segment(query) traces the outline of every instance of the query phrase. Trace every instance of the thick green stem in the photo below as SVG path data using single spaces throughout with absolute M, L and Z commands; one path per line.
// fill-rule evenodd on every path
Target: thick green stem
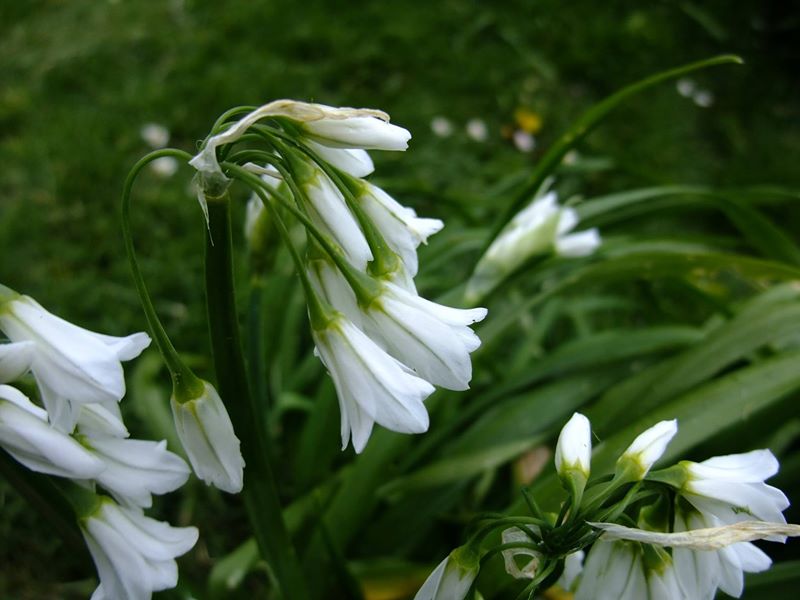
M 250 390 L 240 338 L 234 288 L 230 215 L 230 198 L 227 191 L 222 197 L 208 198 L 209 224 L 206 247 L 205 281 L 211 342 L 219 392 L 228 410 L 237 433 L 242 441 L 242 452 L 246 465 L 243 493 L 247 509 L 261 553 L 272 569 L 284 599 L 301 600 L 307 598 L 306 585 L 285 525 L 272 469 L 267 457 L 265 419 L 255 402 Z

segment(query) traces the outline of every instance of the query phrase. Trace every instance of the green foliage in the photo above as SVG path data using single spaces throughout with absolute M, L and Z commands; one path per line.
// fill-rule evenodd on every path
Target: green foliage
M 118 197 L 127 168 L 146 150 L 138 129 L 149 120 L 168 126 L 174 146 L 192 151 L 214 117 L 231 106 L 286 97 L 384 109 L 415 135 L 407 154 L 375 155 L 382 187 L 426 216 L 442 218 L 448 226 L 421 251 L 420 291 L 454 305 L 494 225 L 516 198 L 525 201 L 533 167 L 581 113 L 618 88 L 664 68 L 723 52 L 741 52 L 747 64 L 692 74 L 697 86 L 714 91 L 714 107 L 701 109 L 666 83 L 620 106 L 558 166 L 556 190 L 577 209 L 583 227 L 600 226 L 605 244 L 592 258 L 531 260 L 488 299 L 489 317 L 478 332 L 484 343 L 475 355 L 473 389 L 461 394 L 439 391 L 428 400 L 433 422 L 427 435 L 410 437 L 377 430 L 362 456 L 339 450 L 337 405 L 329 379 L 311 350 L 303 299 L 286 251 L 275 249 L 268 274 L 253 276 L 239 233 L 243 208 L 233 207 L 241 321 L 246 324 L 251 379 L 264 413 L 286 519 L 314 588 L 344 598 L 354 573 L 367 583 L 366 598 L 409 598 L 432 566 L 462 542 L 471 519 L 485 511 L 526 512 L 519 488 L 527 484 L 552 507 L 563 499 L 547 453 L 568 416 L 578 408 L 590 415 L 597 438 L 595 464 L 613 468 L 613 460 L 635 434 L 660 419 L 678 417 L 680 430 L 666 458 L 699 457 L 771 447 L 785 468 L 780 484 L 792 500 L 800 499 L 797 399 L 800 392 L 800 197 L 796 150 L 800 143 L 790 36 L 793 28 L 758 2 L 659 3 L 525 2 L 363 3 L 187 2 L 9 2 L 0 6 L 0 182 L 0 279 L 38 298 L 56 313 L 93 329 L 119 334 L 144 327 L 119 236 Z M 137 183 L 134 213 L 136 244 L 157 308 L 178 349 L 192 356 L 198 373 L 212 379 L 201 284 L 203 224 L 184 168 L 171 180 L 148 173 Z M 181 561 L 182 586 L 171 597 L 258 597 L 270 586 L 269 569 L 255 555 L 242 502 L 195 483 L 158 503 L 156 511 L 202 528 L 201 545 Z M 5 482 L 0 530 L 4 552 L 0 597 L 84 597 L 90 588 L 57 583 L 86 575 L 81 560 L 56 544 L 47 525 L 35 521 Z M 133 433 L 172 442 L 166 374 L 146 355 L 129 374 Z M 745 597 L 759 598 L 794 588 L 798 551 L 791 546 L 769 551 L 786 563 L 753 578 Z M 533 155 L 520 153 L 509 140 L 518 107 L 537 113 L 543 123 Z M 483 118 L 491 132 L 486 142 L 473 141 L 462 130 L 468 118 Z M 452 137 L 437 138 L 429 122 L 442 114 L 456 126 Z M 491 568 L 479 581 L 491 591 Z M 42 575 L 41 562 L 61 565 Z M 516 588 L 491 597 L 513 599 Z

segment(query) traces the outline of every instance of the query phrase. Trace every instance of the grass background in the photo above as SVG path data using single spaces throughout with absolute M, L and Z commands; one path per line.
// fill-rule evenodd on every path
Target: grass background
M 694 183 L 732 188 L 761 184 L 800 186 L 799 15 L 795 3 L 772 1 L 624 1 L 556 0 L 483 2 L 464 0 L 353 3 L 268 1 L 40 1 L 0 3 L 0 281 L 37 298 L 51 310 L 86 327 L 118 335 L 144 326 L 128 273 L 117 218 L 120 187 L 129 167 L 148 149 L 139 134 L 143 124 L 156 121 L 169 129 L 173 146 L 192 151 L 218 114 L 230 107 L 285 97 L 331 104 L 382 108 L 414 134 L 408 153 L 375 155 L 378 182 L 426 216 L 446 218 L 449 228 L 480 228 L 502 207 L 502 191 L 512 185 L 583 110 L 620 87 L 653 72 L 719 53 L 739 53 L 747 64 L 701 72 L 691 78 L 714 97 L 711 107 L 699 107 L 668 83 L 631 100 L 612 116 L 578 148 L 583 160 L 563 177 L 563 191 L 588 196 L 655 184 Z M 137 245 L 160 312 L 177 346 L 197 355 L 201 371 L 208 368 L 201 282 L 203 225 L 189 186 L 188 168 L 167 180 L 148 173 L 137 187 Z M 0 518 L 0 598 L 61 597 L 67 592 L 58 584 L 86 572 L 63 557 L 63 550 L 8 486 L 0 482 L 4 502 Z M 645 225 L 654 233 L 676 230 L 730 235 L 730 225 L 691 213 Z M 542 123 L 533 153 L 519 152 L 509 138 L 519 108 L 537 114 Z M 800 215 L 796 203 L 766 204 L 763 210 L 797 240 Z M 465 134 L 465 123 L 476 117 L 486 122 L 489 138 L 479 143 Z M 435 137 L 429 125 L 436 116 L 448 117 L 455 129 L 451 137 Z M 184 576 L 199 578 L 209 564 L 195 558 Z M 680 306 L 686 320 L 705 318 L 702 308 Z M 423 265 L 437 258 L 431 250 L 423 256 Z M 171 515 L 188 509 L 176 500 Z M 448 278 L 427 281 L 434 290 Z

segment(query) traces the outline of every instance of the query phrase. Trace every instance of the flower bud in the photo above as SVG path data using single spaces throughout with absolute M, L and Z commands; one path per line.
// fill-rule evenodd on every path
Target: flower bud
M 415 596 L 413 600 L 464 600 L 478 574 L 480 563 L 477 555 L 465 545 L 456 549 L 435 568 Z
M 618 460 L 616 470 L 618 476 L 625 476 L 629 479 L 634 481 L 643 479 L 653 465 L 664 453 L 668 444 L 677 432 L 677 420 L 673 419 L 669 421 L 661 421 L 639 435 L 626 450 Z
M 558 474 L 569 490 L 581 495 L 589 476 L 590 472 L 591 448 L 591 428 L 589 420 L 583 415 L 576 412 L 562 429 L 557 442 L 555 454 L 555 464 Z
M 198 396 L 182 402 L 177 400 L 174 394 L 170 401 L 176 429 L 194 471 L 197 476 L 208 484 L 230 493 L 239 493 L 243 486 L 243 469 L 245 464 L 240 451 L 240 442 L 234 432 L 232 423 L 225 407 L 218 393 L 212 385 L 203 381 L 203 392 Z

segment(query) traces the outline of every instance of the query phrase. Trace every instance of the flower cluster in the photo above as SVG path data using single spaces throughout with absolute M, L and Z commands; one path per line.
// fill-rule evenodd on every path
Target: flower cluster
M 134 359 L 151 343 L 144 332 L 121 338 L 93 333 L 52 315 L 32 299 L 0 285 L 0 328 L 10 341 L 0 345 L 0 446 L 30 470 L 72 480 L 81 485 L 65 488 L 81 500 L 76 505 L 81 529 L 102 580 L 92 598 L 150 598 L 153 591 L 175 587 L 178 577 L 175 557 L 187 552 L 195 543 L 199 534 L 194 527 L 175 528 L 144 516 L 143 509 L 151 507 L 153 494 L 165 494 L 185 484 L 190 472 L 184 460 L 166 449 L 166 442 L 131 439 L 123 422 L 118 404 L 126 392 L 121 362 Z M 44 408 L 40 407 L 10 383 L 22 379 L 29 371 L 35 380 Z M 94 493 L 98 485 L 111 497 Z
M 577 412 L 560 432 L 555 454 L 556 470 L 570 498 L 558 515 L 545 514 L 528 498 L 533 517 L 503 517 L 480 528 L 458 552 L 470 556 L 485 556 L 487 552 L 502 552 L 507 573 L 518 579 L 531 580 L 525 590 L 531 594 L 540 586 L 559 585 L 580 600 L 614 598 L 634 600 L 712 600 L 718 590 L 739 598 L 743 590 L 744 573 L 768 570 L 772 560 L 751 542 L 760 539 L 784 542 L 787 536 L 800 536 L 800 526 L 787 524 L 782 512 L 790 505 L 784 493 L 764 482 L 778 471 L 778 462 L 768 449 L 712 458 L 700 463 L 684 461 L 660 471 L 651 471 L 678 430 L 676 421 L 661 421 L 635 438 L 617 461 L 614 476 L 589 481 L 591 458 L 591 428 L 587 418 Z M 464 599 L 477 575 L 480 561 L 472 560 L 465 575 L 464 568 L 446 577 L 453 554 L 432 573 L 415 600 Z M 482 544 L 497 528 L 504 528 L 501 545 L 487 551 Z
M 405 150 L 410 132 L 387 122 L 389 117 L 380 111 L 332 107 L 280 99 L 253 110 L 208 138 L 201 152 L 190 163 L 197 169 L 201 203 L 232 176 L 247 183 L 261 200 L 250 200 L 248 235 L 252 241 L 257 234 L 254 225 L 267 208 L 291 247 L 282 215 L 288 212 L 306 229 L 308 242 L 305 260 L 292 250 L 306 291 L 316 352 L 332 377 L 340 404 L 342 448 L 351 440 L 356 453 L 363 451 L 375 423 L 398 433 L 422 433 L 430 423 L 423 401 L 439 386 L 454 390 L 467 390 L 472 374 L 470 355 L 481 343 L 469 326 L 485 318 L 485 308 L 465 310 L 443 306 L 420 297 L 413 282 L 418 270 L 417 247 L 443 227 L 442 221 L 418 217 L 415 211 L 398 203 L 382 189 L 363 179 L 374 167 L 366 149 Z M 230 147 L 247 133 L 259 136 L 268 149 L 232 153 Z

